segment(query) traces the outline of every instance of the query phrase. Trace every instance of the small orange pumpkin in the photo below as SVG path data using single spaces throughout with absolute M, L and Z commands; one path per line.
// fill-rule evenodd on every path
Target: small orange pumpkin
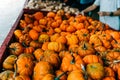
M 22 35 L 19 39 L 19 42 L 24 46 L 28 46 L 29 44 L 32 40 L 29 35 L 30 34 L 26 34 Z
M 77 70 L 81 70 L 82 68 L 81 69 L 81 64 L 84 64 L 82 58 L 78 55 L 74 53 L 70 53 L 72 54 L 68 54 L 64 56 L 62 60 L 61 67 L 60 67 L 62 71 L 66 72 L 67 71 L 72 72 L 70 71 Z
M 39 36 L 39 34 L 36 30 L 32 29 L 29 31 L 29 35 L 33 40 L 37 40 Z
M 34 41 L 34 40 L 30 42 L 30 46 L 35 48 L 39 48 L 43 45 L 38 42 L 39 41 Z
M 31 54 L 33 53 L 35 49 L 33 49 L 35 48 L 30 46 L 25 48 L 24 49 L 24 53 Z
M 77 44 L 79 40 L 78 41 L 78 37 L 74 34 L 68 34 L 67 36 L 66 34 L 67 44 L 70 45 Z
M 13 42 L 15 43 L 11 43 L 9 46 L 9 49 L 10 53 L 18 56 L 19 55 L 22 53 L 24 48 L 23 47 L 19 42 Z
M 17 60 L 17 56 L 15 55 L 10 55 L 4 60 L 3 64 L 3 68 L 9 70 L 13 70 L 14 68 L 15 61 Z
M 89 76 L 93 79 L 101 80 L 104 76 L 104 68 L 102 64 L 100 63 L 91 63 L 87 65 L 86 70 Z
M 18 39 L 23 35 L 21 30 L 20 29 L 16 29 L 14 32 L 15 37 Z
M 67 80 L 85 80 L 85 79 L 81 70 L 75 70 L 69 73 L 71 74 L 68 75 Z
M 47 74 L 52 74 L 53 72 L 53 67 L 50 65 L 51 64 L 45 61 L 40 61 L 37 63 L 36 64 L 34 68 L 33 76 L 33 80 L 42 80 L 43 77 Z
M 60 59 L 58 55 L 58 54 L 51 50 L 46 50 L 43 52 L 43 56 L 45 56 L 40 60 L 45 61 L 46 61 L 50 63 L 50 65 L 51 63 L 54 68 L 58 68 L 60 64 Z
M 37 61 L 40 61 L 42 59 L 44 51 L 42 49 L 38 48 L 39 49 L 36 49 L 33 53 Z
M 95 52 L 94 47 L 93 49 L 92 45 L 85 41 L 81 42 L 80 46 L 78 48 L 78 54 L 82 57 L 86 56 L 87 55 L 94 54 Z
M 56 14 L 53 12 L 48 12 L 47 15 L 47 17 L 52 18 L 54 18 Z
M 99 56 L 95 55 L 85 55 L 87 56 L 83 57 L 83 61 L 86 63 L 84 64 L 88 64 L 98 62 L 102 64 L 103 64 L 102 60 Z
M 48 45 L 48 49 L 51 50 L 58 52 L 64 50 L 65 49 L 65 45 L 61 43 L 57 42 L 49 42 Z
M 37 12 L 33 14 L 34 18 L 37 20 L 39 20 L 43 18 L 44 16 L 45 15 L 41 12 Z
M 33 55 L 27 54 L 21 54 L 18 58 L 15 65 L 16 65 L 15 68 L 17 71 L 17 73 L 21 74 L 19 75 L 24 75 L 31 76 L 32 74 L 32 72 L 34 65 L 32 57 L 31 56 Z

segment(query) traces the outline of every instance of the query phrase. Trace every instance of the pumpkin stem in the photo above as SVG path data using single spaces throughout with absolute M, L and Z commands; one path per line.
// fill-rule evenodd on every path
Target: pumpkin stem
M 64 74 L 68 73 L 66 72 L 68 71 L 64 72 L 54 79 L 55 80 L 60 80 L 60 76 L 61 78 Z
M 15 51 L 16 50 L 15 46 L 14 48 L 8 48 Z
M 44 56 L 41 56 L 39 59 L 40 62 Z
M 22 41 L 22 45 L 25 47 L 27 47 L 24 41 L 23 43 Z
M 118 43 L 117 40 L 114 39 L 112 35 L 111 38 L 116 42 L 114 43 Z
M 87 50 L 87 47 L 84 42 L 83 47 L 84 48 L 82 49 Z
M 71 53 L 72 59 L 70 63 L 73 64 L 75 63 L 75 57 L 73 56 L 73 52 L 71 50 Z
M 88 80 L 88 75 L 83 64 L 81 64 L 81 67 L 84 73 L 84 76 L 85 80 Z
M 120 60 L 114 60 L 113 63 L 119 63 L 120 61 Z
M 13 76 L 14 80 L 17 74 L 17 63 L 16 65 L 17 57 L 15 60 L 15 71 Z

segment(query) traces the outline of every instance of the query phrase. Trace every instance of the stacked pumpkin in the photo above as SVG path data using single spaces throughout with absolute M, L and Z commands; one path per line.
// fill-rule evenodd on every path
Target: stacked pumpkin
M 120 78 L 120 45 L 119 47 L 120 41 L 120 32 L 110 29 L 108 25 L 92 19 L 92 18 L 86 16 L 78 15 L 77 16 L 66 13 L 65 14 L 63 10 L 59 10 L 57 13 L 51 12 L 47 12 L 49 13 L 45 14 L 42 12 L 36 12 L 33 14 L 24 14 L 23 19 L 20 20 L 19 24 L 19 28 L 14 31 L 15 38 L 15 42 L 11 43 L 9 46 L 9 53 L 10 55 L 4 60 L 3 65 L 3 69 L 4 69 L 0 74 L 0 80 L 14 79 L 15 80 L 119 80 Z

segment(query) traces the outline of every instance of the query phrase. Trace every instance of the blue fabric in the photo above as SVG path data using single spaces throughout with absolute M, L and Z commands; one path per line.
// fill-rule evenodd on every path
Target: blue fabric
M 88 4 L 93 2 L 95 0 L 80 0 L 80 4 Z

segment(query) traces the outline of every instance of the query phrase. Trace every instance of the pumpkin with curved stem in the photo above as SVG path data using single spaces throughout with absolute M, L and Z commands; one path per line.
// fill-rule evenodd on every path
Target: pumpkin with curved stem
M 19 55 L 23 52 L 23 46 L 18 42 L 13 42 L 15 43 L 11 43 L 9 46 L 9 49 L 10 53 L 18 56 Z
M 93 79 L 101 80 L 104 76 L 105 72 L 104 74 L 104 68 L 102 64 L 100 63 L 91 63 L 87 65 L 86 70 L 89 76 Z
M 86 29 L 80 29 L 82 30 L 78 30 L 74 33 L 77 34 L 78 37 L 80 41 L 89 41 L 90 35 L 89 36 L 89 31 Z
M 51 64 L 45 61 L 40 61 L 37 63 L 36 64 L 34 68 L 33 76 L 33 80 L 42 80 L 43 77 L 47 74 L 52 74 L 53 72 L 53 67 L 50 65 Z
M 109 51 L 106 55 L 106 61 L 107 59 L 106 63 L 110 65 L 109 66 L 116 72 L 119 68 L 120 66 L 120 52 L 116 50 L 117 51 L 113 50 L 115 51 Z
M 49 42 L 48 45 L 48 49 L 51 50 L 58 52 L 64 50 L 65 49 L 65 45 L 61 43 L 55 42 Z
M 28 34 L 25 34 L 19 38 L 19 42 L 24 46 L 28 46 L 29 44 L 32 40 Z
M 83 61 L 86 63 L 84 64 L 88 64 L 98 62 L 102 64 L 103 64 L 102 60 L 99 56 L 95 55 L 85 55 L 87 56 L 83 57 Z
M 32 57 L 31 58 L 30 54 L 24 54 L 26 53 L 22 54 L 18 57 L 18 58 L 15 65 L 16 65 L 15 68 L 17 70 L 17 74 L 18 73 L 21 75 L 27 75 L 28 76 L 32 75 L 32 72 L 34 65 Z
M 7 70 L 0 73 L 0 80 L 13 80 L 13 78 L 14 72 L 10 70 Z
M 65 71 L 63 72 L 70 71 L 68 72 L 75 70 L 81 70 L 81 66 L 79 65 L 84 64 L 83 61 L 80 56 L 76 54 L 71 52 L 71 54 L 68 54 L 64 56 L 62 60 L 61 67 L 60 66 L 61 70 Z
M 16 62 L 17 56 L 15 55 L 11 55 L 9 56 L 4 60 L 3 64 L 3 68 L 6 69 L 13 70 L 14 68 L 15 60 Z
M 24 21 L 26 20 L 20 20 L 20 28 L 25 28 L 27 25 L 28 24 Z
M 95 52 L 94 47 L 93 49 L 92 45 L 85 41 L 81 42 L 80 46 L 78 48 L 78 54 L 82 57 L 86 56 L 87 55 L 94 54 Z
M 85 80 L 85 79 L 81 70 L 75 70 L 69 73 L 71 74 L 68 75 L 67 80 Z
M 22 34 L 28 34 L 28 33 L 30 29 L 29 25 L 22 30 Z
M 33 16 L 29 14 L 24 14 L 24 19 L 27 24 L 29 24 L 33 22 L 33 19 L 32 21 L 33 17 Z
M 90 36 L 90 38 L 89 43 L 95 47 L 93 48 L 100 46 L 102 46 L 102 43 L 98 36 L 99 35 L 94 34 Z

